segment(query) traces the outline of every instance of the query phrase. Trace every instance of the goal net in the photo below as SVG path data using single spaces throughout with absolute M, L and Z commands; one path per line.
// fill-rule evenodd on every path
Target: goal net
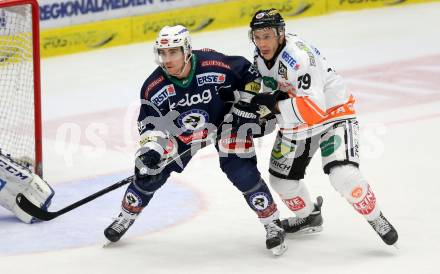
M 39 14 L 37 0 L 0 0 L 0 128 L 0 148 L 3 154 L 9 154 L 15 160 L 30 165 L 34 172 L 41 175 L 42 169 L 41 124 L 39 53 Z

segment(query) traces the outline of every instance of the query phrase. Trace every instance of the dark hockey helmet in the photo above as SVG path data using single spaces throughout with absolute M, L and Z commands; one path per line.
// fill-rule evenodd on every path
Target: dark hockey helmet
M 255 13 L 250 23 L 250 27 L 252 31 L 257 29 L 268 28 L 275 28 L 278 30 L 284 30 L 285 24 L 285 22 L 279 11 L 273 8 L 265 10 L 260 10 Z

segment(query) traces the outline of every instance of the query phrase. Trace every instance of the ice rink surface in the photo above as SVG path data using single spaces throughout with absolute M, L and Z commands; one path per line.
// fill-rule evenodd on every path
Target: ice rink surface
M 361 216 L 357 214 L 333 188 L 322 171 L 319 154 L 315 155 L 305 179 L 312 196 L 323 195 L 324 231 L 319 234 L 287 239 L 288 250 L 282 257 L 274 258 L 265 248 L 265 231 L 239 193 L 220 171 L 215 151 L 211 146 L 198 153 L 183 173 L 172 177 L 165 187 L 158 191 L 150 205 L 119 244 L 107 249 L 100 247 L 104 241 L 102 231 L 117 213 L 122 195 L 122 189 L 50 222 L 31 225 L 19 224 L 5 210 L 0 210 L 0 273 L 76 273 L 104 274 L 123 273 L 186 273 L 190 274 L 223 273 L 439 273 L 440 227 L 437 214 L 440 210 L 439 160 L 440 106 L 440 3 L 434 3 L 330 15 L 286 22 L 288 30 L 300 35 L 318 48 L 345 78 L 356 98 L 361 128 L 361 169 L 375 191 L 382 210 L 399 232 L 399 250 L 385 245 Z M 44 127 L 44 175 L 57 192 L 51 211 L 57 210 L 130 174 L 137 140 L 135 121 L 137 114 L 139 88 L 154 66 L 151 42 L 42 60 L 42 88 Z M 193 35 L 193 48 L 208 47 L 229 54 L 251 56 L 251 48 L 247 36 L 247 27 Z M 264 178 L 268 179 L 267 169 L 274 135 L 257 140 L 259 165 Z M 290 214 L 279 198 L 275 197 L 283 217 Z

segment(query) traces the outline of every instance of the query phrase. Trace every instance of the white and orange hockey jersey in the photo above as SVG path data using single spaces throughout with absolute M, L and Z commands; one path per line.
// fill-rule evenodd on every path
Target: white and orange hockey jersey
M 262 92 L 273 92 L 276 90 L 281 90 L 288 93 L 290 98 L 277 102 L 281 113 L 276 115 L 278 124 L 282 133 L 300 133 L 311 129 L 315 129 L 319 132 L 335 122 L 355 117 L 354 104 L 354 97 L 348 92 L 345 84 L 340 76 L 328 65 L 326 60 L 317 49 L 313 47 L 296 35 L 286 34 L 286 45 L 276 58 L 272 67 L 268 69 L 261 56 L 255 54 L 255 64 L 262 76 Z

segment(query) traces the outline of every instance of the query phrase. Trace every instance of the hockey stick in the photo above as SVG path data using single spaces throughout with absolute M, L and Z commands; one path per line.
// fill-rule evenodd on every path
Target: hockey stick
M 126 184 L 133 182 L 135 176 L 132 175 L 112 185 L 93 194 L 70 205 L 58 211 L 52 212 L 47 211 L 37 206 L 31 202 L 21 193 L 18 194 L 16 198 L 16 202 L 20 208 L 28 214 L 39 219 L 39 220 L 48 221 L 53 219 L 72 210 L 89 202 L 105 194 Z
M 53 219 L 68 212 L 89 202 L 109 192 L 134 181 L 136 175 L 132 175 L 114 184 L 78 201 L 58 211 L 50 212 L 43 209 L 37 206 L 31 202 L 21 193 L 18 194 L 16 198 L 16 202 L 21 209 L 30 215 L 39 219 L 43 221 L 48 221 Z M 192 151 L 193 147 L 191 147 L 180 154 L 179 154 L 173 158 L 163 165 L 163 168 L 173 163 L 178 159 L 182 157 L 186 157 L 190 155 Z M 211 137 L 200 143 L 200 149 L 212 143 L 213 137 Z

